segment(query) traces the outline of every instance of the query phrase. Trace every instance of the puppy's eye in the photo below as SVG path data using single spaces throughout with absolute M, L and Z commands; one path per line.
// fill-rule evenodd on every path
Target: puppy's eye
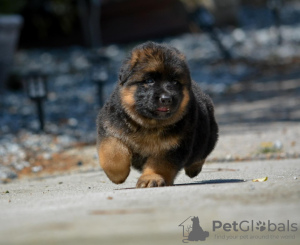
M 155 83 L 154 79 L 150 78 L 148 79 L 147 80 L 146 78 L 145 83 L 150 85 Z
M 173 81 L 172 82 L 173 85 L 178 85 L 180 83 L 176 80 L 175 80 Z

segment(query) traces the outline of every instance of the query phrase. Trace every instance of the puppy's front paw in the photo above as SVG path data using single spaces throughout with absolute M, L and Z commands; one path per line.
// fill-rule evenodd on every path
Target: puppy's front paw
M 165 180 L 160 175 L 156 174 L 150 174 L 146 175 L 142 175 L 139 179 L 136 185 L 137 188 L 158 187 L 166 186 Z

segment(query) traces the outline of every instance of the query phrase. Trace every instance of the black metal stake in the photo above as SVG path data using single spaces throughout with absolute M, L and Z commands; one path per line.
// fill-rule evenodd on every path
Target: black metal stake
M 25 82 L 24 80 L 25 85 L 25 89 L 29 98 L 36 104 L 38 118 L 40 127 L 40 131 L 44 131 L 45 122 L 44 117 L 44 113 L 43 100 L 47 98 L 47 91 L 46 76 L 45 76 L 38 71 L 33 71 L 28 73 L 25 77 Z
M 282 6 L 282 4 L 281 0 L 269 0 L 269 7 L 271 10 L 271 11 L 273 18 L 276 29 L 277 35 L 277 44 L 280 45 L 282 44 L 283 40 L 280 28 L 281 26 L 281 21 L 280 10 Z
M 218 34 L 217 29 L 215 25 L 215 18 L 205 7 L 201 6 L 195 11 L 194 17 L 195 21 L 203 31 L 208 33 L 209 36 L 216 45 L 221 54 L 226 61 L 231 60 L 232 60 L 232 56 L 228 49 L 226 49 L 226 48 L 222 42 Z
M 221 41 L 215 29 L 212 29 L 209 33 L 210 38 L 215 42 L 221 54 L 225 60 L 232 60 L 232 57 L 230 53 L 225 47 Z
M 96 84 L 97 88 L 97 96 L 98 104 L 100 108 L 103 107 L 105 101 L 104 98 L 104 87 L 106 83 L 107 83 L 109 79 L 110 67 L 110 61 L 108 57 L 100 54 L 91 54 L 89 58 L 92 64 L 91 75 L 91 80 Z
M 103 107 L 104 103 L 104 92 L 103 94 L 104 83 L 100 82 L 95 83 L 97 84 L 98 91 L 97 96 L 98 94 L 98 103 L 100 108 Z
M 40 131 L 44 131 L 44 115 L 43 102 L 42 98 L 37 98 L 33 100 L 35 101 L 37 108 L 37 112 L 39 120 L 40 127 Z

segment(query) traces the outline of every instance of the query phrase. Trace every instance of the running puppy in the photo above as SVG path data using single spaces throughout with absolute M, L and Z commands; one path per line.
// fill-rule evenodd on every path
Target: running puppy
M 183 54 L 176 49 L 167 45 L 151 42 L 147 42 L 134 48 L 130 54 L 124 61 L 120 70 L 118 84 L 111 96 L 99 113 L 97 120 L 97 147 L 100 164 L 110 180 L 117 184 L 123 183 L 129 175 L 131 166 L 143 172 L 137 183 L 136 187 L 153 187 L 173 185 L 177 173 L 183 168 L 188 176 L 192 178 L 199 174 L 206 159 L 216 144 L 218 136 L 218 127 L 215 120 L 213 103 L 208 95 L 204 94 L 196 83 L 191 80 L 189 69 Z

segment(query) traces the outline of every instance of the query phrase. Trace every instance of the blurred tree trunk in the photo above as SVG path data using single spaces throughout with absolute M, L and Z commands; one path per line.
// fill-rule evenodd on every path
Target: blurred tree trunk
M 100 22 L 101 0 L 88 0 L 88 2 L 85 0 L 79 0 L 77 1 L 77 5 L 78 13 L 80 18 L 82 31 L 84 36 L 84 40 L 87 46 L 94 48 L 97 47 L 101 46 L 101 37 Z

